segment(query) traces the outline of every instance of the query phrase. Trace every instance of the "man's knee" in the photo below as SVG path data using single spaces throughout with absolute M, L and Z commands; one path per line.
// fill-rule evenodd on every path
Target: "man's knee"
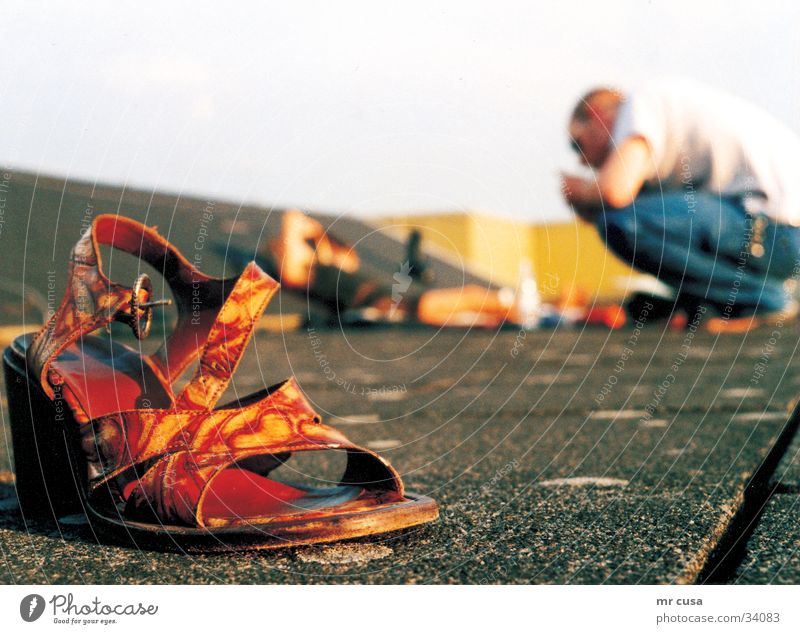
M 626 256 L 631 255 L 637 232 L 637 222 L 632 206 L 624 208 L 601 211 L 595 223 L 597 231 L 608 247 L 618 254 Z

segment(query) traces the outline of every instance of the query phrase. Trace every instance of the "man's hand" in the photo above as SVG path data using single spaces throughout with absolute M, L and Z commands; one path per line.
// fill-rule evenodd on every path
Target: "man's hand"
M 595 182 L 573 175 L 561 173 L 561 188 L 562 194 L 567 204 L 571 206 L 577 215 L 582 219 L 592 223 L 602 208 L 602 200 L 597 186 Z
M 580 204 L 581 205 L 592 202 L 600 203 L 599 192 L 593 182 L 581 177 L 565 173 L 561 173 L 561 189 L 566 202 L 570 205 Z
M 655 173 L 651 150 L 646 140 L 640 136 L 633 136 L 627 138 L 611 153 L 602 166 L 596 173 L 596 180 L 591 180 L 568 174 L 561 174 L 561 189 L 565 200 L 584 221 L 592 222 L 603 208 L 617 209 L 630 205 L 635 199 L 646 179 Z

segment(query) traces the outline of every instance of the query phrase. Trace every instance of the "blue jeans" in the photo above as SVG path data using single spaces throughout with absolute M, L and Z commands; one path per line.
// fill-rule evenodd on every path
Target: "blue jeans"
M 686 193 L 680 191 L 665 193 L 643 193 L 628 207 L 602 211 L 596 221 L 597 229 L 609 248 L 633 267 L 651 274 L 675 290 L 677 302 L 686 306 L 710 305 L 722 314 L 732 317 L 782 309 L 789 300 L 783 281 L 800 273 L 800 228 L 773 222 L 761 214 L 751 215 L 746 212 L 740 200 L 699 192 Z

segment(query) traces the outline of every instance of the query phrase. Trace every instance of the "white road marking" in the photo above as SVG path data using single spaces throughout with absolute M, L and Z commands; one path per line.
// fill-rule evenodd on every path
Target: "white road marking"
M 639 419 L 648 416 L 648 412 L 644 410 L 599 410 L 591 413 L 590 417 L 593 419 Z
M 739 421 L 755 421 L 788 420 L 789 414 L 785 412 L 746 412 L 732 416 L 732 420 Z
M 399 446 L 403 443 L 399 440 L 393 439 L 387 439 L 383 440 L 376 440 L 365 443 L 367 447 L 378 451 L 391 449 Z
M 573 477 L 571 478 L 560 478 L 542 481 L 536 484 L 542 487 L 557 487 L 562 486 L 577 487 L 584 486 L 607 487 L 613 487 L 618 486 L 623 487 L 628 485 L 630 481 L 615 478 L 601 477 Z
M 711 348 L 708 348 L 699 346 L 695 346 L 689 350 L 687 356 L 691 358 L 705 358 L 709 356 L 712 352 Z
M 565 363 L 567 365 L 590 365 L 594 363 L 599 356 L 594 354 L 578 353 L 574 353 L 566 358 Z
M 376 414 L 367 414 L 359 415 L 356 414 L 352 415 L 348 415 L 337 417 L 331 417 L 330 422 L 331 426 L 341 425 L 372 424 L 380 422 L 380 417 Z
M 653 428 L 663 428 L 668 426 L 669 421 L 665 419 L 652 419 L 650 420 L 644 420 L 640 423 L 642 427 Z
M 376 402 L 394 402 L 403 400 L 407 397 L 407 392 L 397 391 L 376 391 L 367 393 L 367 399 Z
M 574 381 L 577 379 L 577 375 L 568 373 L 563 373 L 555 375 L 544 375 L 530 376 L 525 380 L 525 384 L 530 385 L 546 385 L 566 383 Z
M 302 561 L 309 563 L 317 563 L 325 565 L 356 564 L 362 564 L 370 561 L 388 557 L 393 554 L 393 550 L 387 546 L 368 544 L 339 544 L 331 546 L 306 548 L 297 551 L 297 557 Z
M 765 394 L 765 390 L 761 389 L 753 389 L 749 388 L 733 388 L 722 390 L 719 395 L 724 398 L 737 398 L 761 396 Z

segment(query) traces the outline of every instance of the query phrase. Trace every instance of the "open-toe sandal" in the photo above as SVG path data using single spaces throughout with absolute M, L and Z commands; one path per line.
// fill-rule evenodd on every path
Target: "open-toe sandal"
M 204 275 L 153 229 L 121 216 L 99 215 L 71 252 L 65 296 L 60 306 L 38 333 L 17 338 L 5 351 L 4 359 L 19 504 L 24 514 L 59 518 L 80 512 L 99 533 L 147 547 L 206 552 L 280 547 L 383 533 L 433 521 L 439 512 L 431 498 L 406 492 L 398 472 L 382 457 L 349 441 L 342 433 L 322 423 L 293 378 L 225 406 L 217 406 L 278 283 L 251 261 L 238 277 L 222 280 Z M 99 246 L 106 245 L 138 256 L 164 276 L 177 305 L 177 324 L 158 350 L 148 355 L 113 338 L 109 326 L 114 320 L 128 324 L 139 340 L 149 334 L 154 309 L 166 301 L 153 298 L 153 284 L 144 273 L 129 287 L 110 281 L 103 272 Z M 304 458 L 341 464 L 342 476 L 301 479 L 306 470 L 286 465 L 291 455 L 303 452 Z

